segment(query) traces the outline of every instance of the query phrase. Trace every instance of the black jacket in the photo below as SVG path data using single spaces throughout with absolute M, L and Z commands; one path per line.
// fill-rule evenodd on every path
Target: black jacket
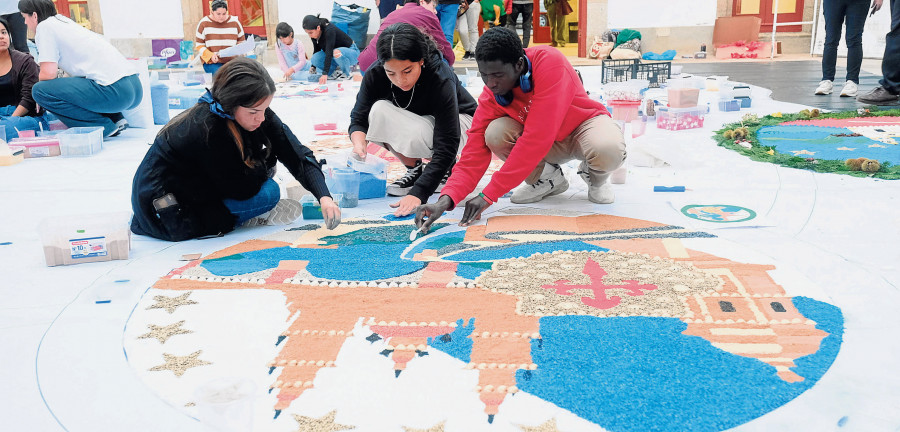
M 224 204 L 223 199 L 246 200 L 256 195 L 279 160 L 299 182 L 317 198 L 329 195 L 321 169 L 311 150 L 302 145 L 286 125 L 268 108 L 265 114 L 266 119 L 257 130 L 249 132 L 239 127 L 246 152 L 259 163 L 253 168 L 246 165 L 224 119 L 210 112 L 205 102 L 200 102 L 196 107 L 186 113 L 187 117 L 181 123 L 164 128 L 158 135 L 138 168 L 133 182 L 132 203 L 134 214 L 131 228 L 134 233 L 171 241 L 177 241 L 229 232 L 235 228 L 236 218 Z M 171 192 L 178 202 L 177 208 L 157 213 L 152 202 Z M 263 142 L 268 142 L 272 152 L 266 157 Z
M 426 167 L 423 174 L 416 182 L 409 193 L 425 203 L 438 186 L 443 177 L 453 164 L 459 148 L 460 134 L 459 114 L 474 115 L 477 104 L 467 90 L 463 88 L 452 68 L 442 61 L 440 54 L 435 53 L 425 61 L 422 73 L 415 86 L 415 94 L 392 87 L 381 61 L 376 61 L 364 75 L 355 106 L 351 113 L 350 135 L 356 131 L 367 132 L 369 125 L 368 118 L 372 105 L 379 100 L 386 100 L 395 105 L 399 103 L 402 107 L 409 103 L 407 110 L 420 116 L 431 115 L 436 120 L 433 138 L 433 158 Z
M 334 49 L 345 47 L 350 47 L 355 42 L 348 35 L 332 23 L 321 26 L 321 33 L 318 39 L 312 39 L 313 47 L 313 53 L 320 51 L 324 51 L 324 70 L 317 72 L 324 75 L 328 75 L 333 58 L 333 53 Z
M 6 95 L 6 100 L 11 103 L 2 105 L 22 106 L 28 110 L 25 115 L 29 116 L 33 116 L 37 115 L 37 106 L 32 96 L 32 86 L 39 81 L 39 66 L 30 54 L 17 51 L 13 49 L 9 49 L 12 65 L 11 72 L 12 84 L 14 88 L 14 94 Z

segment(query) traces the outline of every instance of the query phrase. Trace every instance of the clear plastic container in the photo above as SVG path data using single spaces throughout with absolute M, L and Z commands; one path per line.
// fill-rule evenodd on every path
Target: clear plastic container
M 719 110 L 723 112 L 728 112 L 739 111 L 741 108 L 740 102 L 735 99 L 721 99 L 718 103 Z
M 642 103 L 640 100 L 634 101 L 613 100 L 608 103 L 612 109 L 612 119 L 626 122 L 630 122 L 638 117 L 639 109 Z
M 666 86 L 668 89 L 683 88 L 693 88 L 700 89 L 704 88 L 704 83 L 702 79 L 698 77 L 686 77 L 682 78 L 672 78 L 666 81 Z
M 674 108 L 681 108 L 697 106 L 700 90 L 697 88 L 684 87 L 680 88 L 668 88 L 668 106 Z
M 364 199 L 383 198 L 386 194 L 386 173 L 387 161 L 371 155 L 367 155 L 366 161 L 360 161 L 352 157 L 347 160 L 352 170 L 359 172 L 360 177 L 359 192 L 359 199 Z
M 707 107 L 673 108 L 664 108 L 659 109 L 657 115 L 657 127 L 661 129 L 672 130 L 681 130 L 698 128 L 702 128 Z
M 101 151 L 103 142 L 103 127 L 73 127 L 60 132 L 57 136 L 59 140 L 60 154 L 64 157 L 72 157 L 91 156 Z
M 72 216 L 63 216 L 45 219 L 39 224 L 39 232 L 43 246 L 47 266 L 54 266 L 125 259 L 129 258 L 130 242 L 129 213 L 114 213 Z
M 735 97 L 735 99 L 739 101 L 741 105 L 741 108 L 750 108 L 752 104 L 752 99 L 749 97 Z
M 302 211 L 302 215 L 304 219 L 324 219 L 320 204 L 313 195 L 307 195 L 303 196 L 300 200 Z M 331 195 L 333 200 L 339 205 L 343 198 L 341 194 L 332 193 Z
M 726 76 L 711 76 L 706 78 L 705 82 L 705 86 L 707 91 L 719 91 L 724 85 L 728 77 Z
M 24 158 L 33 158 L 59 156 L 61 154 L 60 147 L 60 143 L 57 137 L 42 136 L 31 138 L 15 138 L 9 142 L 10 145 L 25 147 Z
M 150 56 L 152 57 L 147 57 L 148 69 L 153 70 L 165 69 L 167 66 L 167 57 L 162 57 Z
M 342 199 L 339 202 L 339 206 L 343 208 L 352 208 L 358 206 L 360 181 L 360 173 L 348 168 L 330 168 L 326 178 L 326 182 L 330 191 L 342 195 Z
M 642 101 L 642 91 L 649 87 L 649 81 L 645 80 L 639 80 L 635 79 L 622 82 L 611 82 L 604 84 L 604 95 L 607 100 L 634 101 Z

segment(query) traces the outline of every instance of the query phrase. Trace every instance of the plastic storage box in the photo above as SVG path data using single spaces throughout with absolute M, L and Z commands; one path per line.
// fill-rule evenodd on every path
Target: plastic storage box
M 103 127 L 73 127 L 60 132 L 56 135 L 59 141 L 60 154 L 64 157 L 91 156 L 101 151 L 103 142 Z
M 723 99 L 718 102 L 718 106 L 720 111 L 724 112 L 728 112 L 739 111 L 741 107 L 739 100 L 733 99 Z
M 750 108 L 752 103 L 752 99 L 749 97 L 735 97 L 735 99 L 739 101 L 741 105 L 741 108 Z
M 300 201 L 302 209 L 302 215 L 304 219 L 324 219 L 320 204 L 313 195 L 304 195 Z M 331 194 L 334 201 L 339 204 L 343 198 L 341 194 Z
M 638 117 L 639 109 L 642 103 L 640 100 L 636 101 L 630 101 L 612 100 L 609 104 L 612 109 L 612 118 L 615 120 L 620 120 L 626 122 L 630 122 Z
M 657 113 L 657 127 L 661 129 L 672 130 L 679 130 L 699 128 L 703 126 L 704 118 L 706 107 L 675 108 L 664 108 L 659 109 Z
M 337 201 L 340 207 L 345 208 L 352 208 L 358 206 L 360 181 L 360 173 L 349 168 L 336 168 L 326 167 L 325 172 L 326 181 L 329 191 L 342 195 L 342 199 Z
M 359 199 L 364 199 L 383 198 L 386 194 L 386 171 L 387 161 L 374 156 L 368 155 L 365 162 L 357 160 L 351 157 L 349 160 L 350 167 L 355 171 L 360 172 Z
M 698 102 L 700 90 L 697 88 L 682 87 L 680 88 L 668 88 L 668 103 L 669 107 L 676 108 L 696 107 Z
M 61 154 L 59 140 L 55 137 L 42 136 L 31 138 L 14 138 L 9 143 L 10 146 L 24 147 L 24 158 L 32 158 L 58 156 Z
M 47 266 L 54 266 L 125 259 L 129 258 L 130 242 L 129 213 L 115 213 L 113 214 L 102 214 L 58 217 L 43 220 L 39 226 L 39 231 L 43 247 Z
M 649 86 L 649 82 L 645 80 L 631 80 L 624 82 L 616 82 L 604 84 L 603 88 L 606 99 L 613 101 L 641 101 L 643 97 L 641 92 Z
M 147 57 L 148 69 L 153 70 L 165 69 L 167 66 L 167 57 L 160 57 L 150 56 L 152 57 Z
M 186 109 L 190 108 L 197 103 L 199 99 L 207 90 L 203 87 L 199 87 L 195 86 L 193 87 L 186 87 L 178 89 L 172 88 L 169 93 L 168 100 L 168 105 L 170 109 Z

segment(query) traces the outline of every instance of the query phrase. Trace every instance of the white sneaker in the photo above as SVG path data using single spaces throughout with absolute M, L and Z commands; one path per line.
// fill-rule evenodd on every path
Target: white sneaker
M 828 80 L 822 80 L 818 86 L 815 91 L 815 95 L 827 95 L 833 93 L 833 85 L 832 81 Z
M 289 199 L 281 199 L 272 210 L 268 212 L 248 220 L 241 226 L 247 227 L 265 225 L 287 225 L 297 220 L 302 214 L 302 205 L 297 201 Z
M 591 183 L 589 169 L 586 162 L 583 161 L 579 167 L 578 174 L 588 186 L 588 197 L 590 201 L 599 204 L 609 204 L 615 202 L 615 194 L 612 187 L 609 183 L 609 180 L 600 185 L 594 185 Z
M 550 165 L 554 170 L 548 175 L 543 173 L 539 180 L 533 185 L 526 184 L 515 190 L 510 199 L 511 203 L 521 204 L 538 202 L 546 197 L 556 195 L 562 193 L 568 189 L 569 184 L 565 177 L 561 168 L 557 165 Z
M 847 81 L 843 87 L 839 97 L 856 97 L 858 93 L 858 85 L 852 81 Z

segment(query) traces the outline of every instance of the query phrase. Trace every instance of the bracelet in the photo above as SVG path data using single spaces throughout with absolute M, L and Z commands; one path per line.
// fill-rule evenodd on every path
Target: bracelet
M 490 205 L 496 203 L 489 198 L 482 192 L 483 193 L 479 193 L 480 198 L 481 197 Z

